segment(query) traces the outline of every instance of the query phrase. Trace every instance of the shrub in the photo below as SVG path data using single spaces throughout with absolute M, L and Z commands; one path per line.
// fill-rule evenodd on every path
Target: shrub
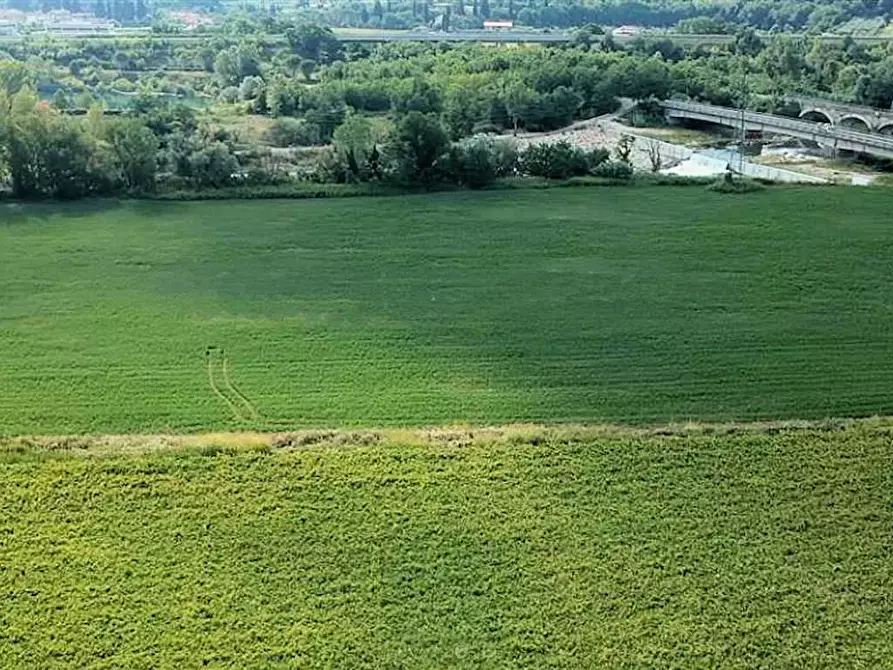
M 715 181 L 706 187 L 711 191 L 726 194 L 743 194 L 761 191 L 766 187 L 762 184 L 751 180 L 741 179 L 732 179 L 724 178 Z
M 520 158 L 521 170 L 528 175 L 543 177 L 551 179 L 565 179 L 569 177 L 583 175 L 589 173 L 589 166 L 586 152 L 563 141 L 548 143 L 530 145 L 522 153 Z
M 136 90 L 136 86 L 132 82 L 125 78 L 122 77 L 115 80 L 112 84 L 112 86 L 115 90 L 127 93 L 133 92 Z
M 218 97 L 223 102 L 232 104 L 238 101 L 239 97 L 239 89 L 234 86 L 229 86 L 223 89 L 222 89 Z
M 610 156 L 610 151 L 605 148 L 596 148 L 586 152 L 586 158 L 589 169 L 590 172 L 594 172 L 598 167 L 609 160 Z
M 482 188 L 492 183 L 496 178 L 496 171 L 494 158 L 490 149 L 484 141 L 475 141 L 462 145 L 454 146 L 451 150 L 450 159 L 452 176 L 456 182 L 474 189 Z
M 615 180 L 620 180 L 625 181 L 631 179 L 633 175 L 633 168 L 629 163 L 617 160 L 618 161 L 606 161 L 598 165 L 593 171 L 594 176 L 606 179 Z
M 255 76 L 250 76 L 243 79 L 239 87 L 239 98 L 243 101 L 248 101 L 256 99 L 265 89 L 265 82 L 261 77 Z
M 482 121 L 473 125 L 472 130 L 472 135 L 491 134 L 500 135 L 503 129 L 489 121 Z
M 264 141 L 275 147 L 311 146 L 321 144 L 320 129 L 314 124 L 309 123 L 305 120 L 286 118 L 282 118 L 274 121 L 264 133 Z
M 450 157 L 450 169 L 452 178 L 458 183 L 473 188 L 482 188 L 491 184 L 498 178 L 513 175 L 517 171 L 518 154 L 513 144 L 509 141 L 478 137 L 452 147 Z

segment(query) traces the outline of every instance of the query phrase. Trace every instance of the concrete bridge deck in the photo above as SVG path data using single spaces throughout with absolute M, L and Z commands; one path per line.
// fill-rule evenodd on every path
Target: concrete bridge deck
M 765 132 L 793 137 L 814 142 L 829 148 L 893 159 L 893 136 L 878 133 L 862 132 L 828 124 L 706 104 L 671 100 L 666 100 L 661 103 L 668 118 L 697 120 L 735 128 L 745 127 L 747 131 Z

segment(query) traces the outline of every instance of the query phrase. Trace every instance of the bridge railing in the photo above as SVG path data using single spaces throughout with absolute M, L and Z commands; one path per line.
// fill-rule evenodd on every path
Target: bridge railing
M 798 120 L 770 114 L 748 111 L 713 105 L 672 100 L 668 100 L 663 103 L 665 108 L 705 115 L 716 116 L 726 119 L 744 120 L 746 122 L 787 129 L 799 133 L 832 140 L 837 139 L 893 151 L 893 139 L 878 134 L 866 133 L 808 121 Z

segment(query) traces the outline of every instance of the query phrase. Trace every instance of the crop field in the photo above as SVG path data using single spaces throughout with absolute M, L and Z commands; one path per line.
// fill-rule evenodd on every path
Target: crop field
M 130 433 L 539 422 L 650 423 L 893 415 L 893 241 L 889 194 L 881 190 L 785 188 L 739 197 L 707 193 L 701 188 L 636 187 L 535 190 L 309 201 L 0 205 L 0 434 Z
M 101 444 L 94 450 L 88 438 L 58 443 L 50 451 L 25 439 L 0 448 L 0 668 L 22 668 L 568 668 L 868 668 L 893 669 L 893 574 L 889 560 L 893 538 L 893 430 L 888 422 L 796 430 L 691 431 L 665 435 L 619 430 L 537 428 L 449 432 L 207 437 L 205 446 Z

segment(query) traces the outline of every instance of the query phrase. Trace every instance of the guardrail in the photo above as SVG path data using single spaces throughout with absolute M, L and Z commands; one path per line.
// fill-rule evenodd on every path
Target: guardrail
M 893 153 L 893 138 L 878 134 L 866 133 L 803 120 L 798 120 L 759 112 L 745 111 L 720 106 L 671 100 L 667 100 L 661 104 L 668 109 L 715 117 L 770 127 L 786 129 L 802 135 L 806 135 L 827 140 L 842 140 L 856 144 L 885 150 Z

